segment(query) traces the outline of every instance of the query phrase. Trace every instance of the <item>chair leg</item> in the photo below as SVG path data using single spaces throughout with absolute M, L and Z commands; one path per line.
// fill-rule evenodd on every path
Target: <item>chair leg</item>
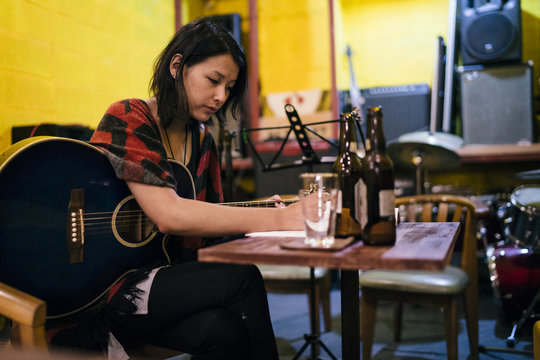
M 20 347 L 24 346 L 36 349 L 43 350 L 47 350 L 47 346 L 45 333 L 44 326 L 40 326 L 32 327 L 33 326 L 13 322 L 12 329 L 11 340 L 11 344 L 15 347 Z
M 394 342 L 400 342 L 401 338 L 402 320 L 403 307 L 403 303 L 398 301 L 394 303 L 394 309 L 393 326 Z
M 362 359 L 365 360 L 370 360 L 371 358 L 372 347 L 374 339 L 375 322 L 376 318 L 377 300 L 375 296 L 371 296 L 371 294 L 369 290 L 363 288 L 360 301 L 360 319 L 361 325 Z
M 457 302 L 455 297 L 452 297 L 449 302 L 444 308 L 445 326 L 446 329 L 447 355 L 448 360 L 458 360 L 458 344 L 457 340 L 458 336 L 458 315 Z
M 477 286 L 473 286 L 469 285 L 465 291 L 464 300 L 464 308 L 467 328 L 470 351 L 470 353 L 473 359 L 477 359 L 479 356 L 479 338 L 478 321 L 479 323 L 478 314 L 478 290 Z

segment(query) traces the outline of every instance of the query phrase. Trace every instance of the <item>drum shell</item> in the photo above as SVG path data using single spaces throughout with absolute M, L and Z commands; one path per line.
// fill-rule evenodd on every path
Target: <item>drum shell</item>
M 504 315 L 509 318 L 518 316 L 526 308 L 540 287 L 540 254 L 529 249 L 524 248 L 516 244 L 490 244 L 487 249 L 486 254 L 486 258 L 490 275 L 490 281 L 495 297 L 499 299 L 503 308 Z
M 510 197 L 511 206 L 510 213 L 505 231 L 509 240 L 523 247 L 531 248 L 536 250 L 540 250 L 540 208 L 538 208 L 540 197 L 540 185 L 523 185 L 514 189 Z

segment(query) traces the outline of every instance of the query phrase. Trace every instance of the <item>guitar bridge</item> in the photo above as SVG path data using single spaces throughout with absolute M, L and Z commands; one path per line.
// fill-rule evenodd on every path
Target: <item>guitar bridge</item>
M 66 242 L 71 264 L 83 262 L 84 258 L 84 223 L 83 219 L 84 207 L 84 189 L 72 189 L 70 195 L 70 200 L 67 213 L 66 238 Z

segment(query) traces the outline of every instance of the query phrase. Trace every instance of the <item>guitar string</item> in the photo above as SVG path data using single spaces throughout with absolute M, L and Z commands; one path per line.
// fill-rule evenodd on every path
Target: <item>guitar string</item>
M 114 214 L 114 212 L 102 212 L 86 213 L 83 213 L 83 221 L 85 224 L 85 228 L 92 227 L 92 230 L 109 229 L 112 225 L 112 217 L 107 216 L 110 214 Z M 145 216 L 142 219 L 141 216 L 145 214 L 139 209 L 133 210 L 124 210 L 117 212 L 117 216 L 115 220 L 115 225 L 133 225 L 133 219 L 140 219 L 137 222 L 144 226 L 145 225 L 154 224 L 149 218 Z M 275 204 L 275 201 L 271 200 L 267 200 L 265 201 L 237 202 L 225 203 L 221 205 L 234 206 L 252 206 L 255 204 L 268 207 Z M 186 123 L 184 147 L 184 165 L 186 164 L 186 160 L 188 136 L 188 124 Z M 171 144 L 167 129 L 164 128 L 168 146 L 173 160 L 176 160 Z M 290 203 L 296 201 L 291 199 L 282 200 L 282 203 Z M 104 216 L 94 217 L 97 215 L 106 215 Z M 100 228 L 95 226 L 103 226 Z
M 218 203 L 216 204 L 226 206 L 247 207 L 251 207 L 264 206 L 269 207 L 274 206 L 275 202 L 274 200 L 262 200 L 260 201 L 243 201 L 233 202 Z M 114 213 L 114 211 L 110 211 L 108 212 L 85 212 L 83 213 L 85 217 L 89 215 L 95 216 L 96 215 L 106 215 L 102 218 L 108 218 L 108 215 Z M 122 210 L 118 211 L 118 214 L 135 213 L 142 213 L 142 209 L 133 209 L 131 210 Z M 281 202 L 287 204 L 293 203 L 299 201 L 296 199 L 285 199 Z M 99 217 L 94 218 L 99 220 Z M 92 219 L 91 217 L 86 219 Z
M 134 209 L 132 210 L 122 210 L 117 212 L 115 223 L 117 227 L 124 225 L 133 225 L 135 219 L 140 224 L 145 225 L 154 224 L 148 217 L 146 217 L 141 209 Z M 112 222 L 112 215 L 115 212 L 95 212 L 93 213 L 83 213 L 83 220 L 85 224 L 85 228 L 92 227 L 92 230 L 99 230 L 101 225 L 103 229 L 110 229 Z M 271 200 L 266 200 L 262 201 L 253 201 L 241 202 L 221 203 L 220 205 L 228 206 L 245 207 L 250 206 L 271 207 L 275 206 L 275 201 Z M 282 203 L 292 203 L 298 201 L 293 199 L 285 199 Z

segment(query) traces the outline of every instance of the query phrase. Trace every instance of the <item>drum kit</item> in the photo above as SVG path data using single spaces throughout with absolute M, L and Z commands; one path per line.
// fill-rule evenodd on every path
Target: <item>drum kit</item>
M 507 339 L 507 347 L 514 347 L 517 341 L 516 336 L 527 321 L 540 315 L 536 313 L 537 307 L 540 303 L 540 185 L 521 185 L 513 190 L 507 203 L 501 204 L 497 212 L 503 226 L 504 235 L 501 241 L 489 244 L 486 249 L 486 256 L 491 284 L 495 295 L 500 301 L 503 314 L 510 319 L 520 318 L 515 321 L 510 335 Z
M 474 200 L 482 205 L 477 212 L 484 246 L 491 285 L 495 296 L 500 302 L 503 317 L 514 324 L 510 335 L 507 339 L 507 347 L 512 349 L 517 342 L 516 336 L 527 321 L 540 315 L 535 311 L 540 310 L 540 183 L 516 186 L 510 193 L 477 196 Z M 454 150 L 462 145 L 459 138 L 443 133 L 420 132 L 403 135 L 395 142 L 389 144 L 388 151 L 396 166 L 416 172 L 416 194 L 426 193 L 423 181 L 424 173 L 430 170 L 450 169 L 459 165 L 461 159 Z M 515 178 L 525 180 L 540 180 L 540 169 L 515 174 Z

